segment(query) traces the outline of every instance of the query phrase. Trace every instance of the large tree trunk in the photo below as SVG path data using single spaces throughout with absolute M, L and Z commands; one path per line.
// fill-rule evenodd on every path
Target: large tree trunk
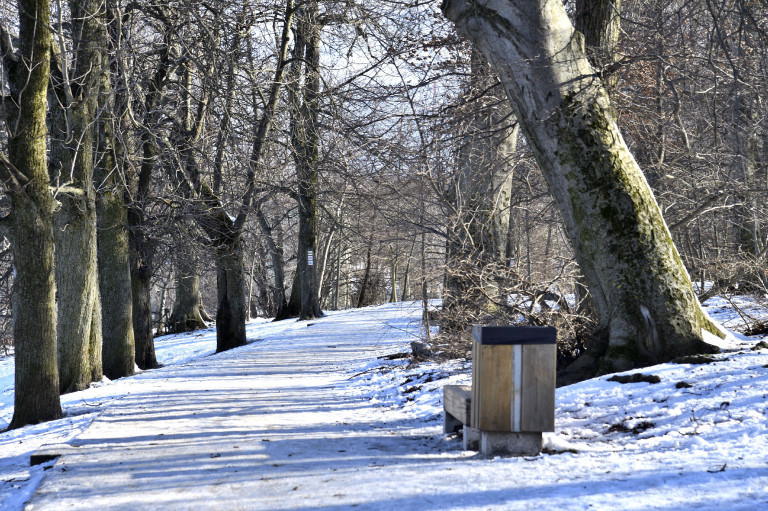
M 57 309 L 58 353 L 61 394 L 86 389 L 92 380 L 92 369 L 101 372 L 98 368 L 90 368 L 91 359 L 90 350 L 94 324 L 94 310 L 100 308 L 97 260 L 96 231 L 96 211 L 91 184 L 88 198 L 76 198 L 63 196 L 60 201 L 62 205 L 55 217 L 56 265 L 56 278 L 58 294 Z
M 93 312 L 99 305 L 97 260 L 96 205 L 93 181 L 95 126 L 101 77 L 99 72 L 105 64 L 104 55 L 107 39 L 104 17 L 99 14 L 100 0 L 71 0 L 70 4 L 74 50 L 73 69 L 64 72 L 67 65 L 66 55 L 60 55 L 54 81 L 58 100 L 54 108 L 51 159 L 57 185 L 62 186 L 66 184 L 75 188 L 74 192 L 65 191 L 59 194 L 61 206 L 55 215 L 56 277 L 59 296 L 57 318 L 60 388 L 62 393 L 83 390 L 89 386 L 93 372 L 100 374 L 101 368 L 90 368 L 90 361 L 97 359 L 89 354 L 92 336 Z
M 242 244 L 239 239 L 231 243 L 220 246 L 217 261 L 217 280 L 218 302 L 216 318 L 217 338 L 217 353 L 246 345 L 245 325 L 246 321 L 245 288 L 245 275 L 243 269 L 243 255 Z
M 151 286 L 152 270 L 146 259 L 140 256 L 134 255 L 131 265 L 131 286 L 133 302 L 133 324 L 135 339 L 135 361 L 137 366 L 142 369 L 150 369 L 158 367 L 154 347 L 153 327 L 151 311 Z
M 576 0 L 575 27 L 584 37 L 586 54 L 591 65 L 602 72 L 603 83 L 607 87 L 609 96 L 613 99 L 613 94 L 617 81 L 617 74 L 609 68 L 618 61 L 618 43 L 620 31 L 621 0 Z M 575 286 L 575 294 L 579 313 L 597 321 L 597 313 L 583 276 L 577 276 Z
M 95 170 L 95 179 L 98 189 L 97 195 L 99 286 L 101 297 L 102 334 L 103 338 L 101 356 L 105 374 L 112 379 L 133 374 L 135 369 L 135 340 L 133 326 L 133 302 L 131 286 L 128 223 L 128 201 L 123 165 L 124 153 L 122 144 L 115 134 L 115 124 L 120 127 L 127 104 L 126 91 L 118 87 L 114 96 L 108 93 L 112 90 L 110 72 L 105 69 L 102 75 L 103 103 L 100 107 L 103 111 L 98 127 L 100 157 Z M 113 0 L 107 2 L 112 48 L 119 48 L 122 31 L 120 24 L 121 16 Z M 112 64 L 111 73 L 118 77 L 122 69 L 117 58 Z
M 127 229 L 127 211 L 121 184 L 116 182 L 116 172 L 111 172 L 103 185 L 104 189 L 100 194 L 98 220 L 98 237 L 99 275 L 103 321 L 103 334 L 102 357 L 104 373 L 110 380 L 134 374 L 135 364 L 135 344 L 133 324 L 133 299 L 132 295 L 129 254 L 129 237 Z M 107 161 L 114 160 L 108 157 Z
M 645 178 L 629 152 L 612 117 L 609 99 L 597 75 L 586 59 L 582 36 L 573 29 L 561 2 L 553 0 L 524 1 L 482 0 L 470 3 L 465 0 L 446 0 L 441 8 L 462 33 L 472 39 L 497 70 L 530 145 L 563 216 L 570 240 L 597 307 L 600 324 L 606 328 L 608 341 L 599 371 L 607 372 L 670 359 L 683 354 L 714 351 L 712 346 L 703 342 L 703 329 L 723 335 L 702 311 L 684 267 Z
M 19 0 L 19 53 L 6 45 L 10 38 L 1 22 L 2 52 L 9 76 L 8 86 L 12 101 L 6 101 L 6 125 L 9 129 L 8 151 L 9 161 L 0 158 L 0 174 L 11 200 L 10 214 L 4 220 L 9 228 L 16 273 L 12 300 L 14 321 L 15 373 L 14 413 L 10 428 L 61 418 L 57 361 L 53 225 L 52 218 L 53 202 L 49 189 L 46 150 L 47 130 L 46 126 L 47 92 L 50 68 L 49 0 Z

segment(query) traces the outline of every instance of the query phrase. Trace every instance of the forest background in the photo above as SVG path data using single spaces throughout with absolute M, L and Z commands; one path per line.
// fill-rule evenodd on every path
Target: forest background
M 436 2 L 270 1 L 216 1 L 166 2 L 106 0 L 4 2 L 0 3 L 2 54 L 2 177 L 5 187 L 0 305 L 2 350 L 15 351 L 18 371 L 35 377 L 15 384 L 21 396 L 11 427 L 57 416 L 58 393 L 80 390 L 104 373 L 112 379 L 155 366 L 153 335 L 197 328 L 216 316 L 219 351 L 245 344 L 244 316 L 314 318 L 328 310 L 393 301 L 424 299 L 426 320 L 441 325 L 439 338 L 429 340 L 445 353 L 466 354 L 468 324 L 518 321 L 559 327 L 559 365 L 566 366 L 592 342 L 598 326 L 558 209 L 495 73 L 471 44 L 458 36 Z M 736 290 L 765 297 L 767 132 L 765 123 L 768 63 L 768 5 L 753 0 L 700 0 L 689 2 L 587 0 L 564 4 L 577 26 L 585 13 L 607 6 L 621 18 L 615 45 L 591 61 L 610 94 L 616 123 L 651 188 L 700 299 Z M 43 172 L 31 177 L 20 171 L 17 140 L 39 129 L 38 150 L 27 155 Z M 36 83 L 44 121 L 17 112 Z M 45 329 L 25 340 L 12 328 L 21 311 L 34 311 L 28 324 Z M 50 12 L 50 30 L 36 31 L 32 12 Z M 425 305 L 432 298 L 443 298 L 443 314 L 430 314 Z M 22 253 L 20 232 L 42 242 Z M 41 60 L 25 67 L 25 54 Z M 750 334 L 764 327 L 753 321 Z

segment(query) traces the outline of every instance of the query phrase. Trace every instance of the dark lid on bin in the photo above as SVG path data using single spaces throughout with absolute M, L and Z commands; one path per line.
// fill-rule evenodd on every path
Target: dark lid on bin
M 487 326 L 475 325 L 473 328 L 473 339 L 482 345 L 516 345 L 539 344 L 556 344 L 556 328 L 552 327 L 520 326 Z

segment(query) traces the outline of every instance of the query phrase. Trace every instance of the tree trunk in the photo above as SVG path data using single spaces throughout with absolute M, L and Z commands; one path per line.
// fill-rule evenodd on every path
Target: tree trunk
M 94 309 L 92 315 L 92 325 L 90 329 L 89 349 L 88 351 L 90 359 L 89 366 L 91 369 L 90 382 L 98 382 L 102 380 L 104 375 L 102 361 L 102 351 L 103 335 L 101 301 L 99 292 L 99 296 L 93 305 Z
M 621 10 L 620 0 L 576 0 L 575 27 L 584 37 L 587 57 L 592 66 L 599 70 L 605 70 L 618 61 L 618 40 L 620 32 L 620 16 Z M 575 292 L 578 311 L 583 316 L 597 320 L 597 312 L 583 276 L 577 276 L 575 284 Z M 603 80 L 610 98 L 613 99 L 613 93 L 618 79 L 614 72 L 603 73 Z M 660 134 L 657 138 L 661 143 L 659 163 L 663 160 L 664 132 L 663 122 L 660 120 L 659 125 Z M 659 89 L 659 120 L 662 116 L 661 107 L 661 93 Z M 663 62 L 658 62 L 659 72 L 656 77 L 661 77 L 661 69 Z M 663 18 L 659 16 L 659 22 L 663 24 Z M 658 48 L 658 54 L 663 55 L 662 51 Z
M 414 248 L 416 242 L 414 237 L 414 241 L 412 245 L 409 253 L 406 262 L 403 279 L 402 290 L 400 298 L 400 301 L 406 301 L 409 296 L 409 280 Z
M 297 23 L 296 38 L 294 53 L 296 59 L 292 73 L 293 80 L 289 88 L 289 106 L 291 113 L 291 137 L 299 184 L 299 236 L 297 258 L 297 272 L 299 276 L 301 288 L 301 302 L 300 321 L 323 316 L 319 301 L 318 281 L 316 268 L 317 252 L 316 232 L 317 214 L 316 198 L 317 192 L 317 170 L 319 147 L 318 120 L 320 83 L 319 70 L 319 47 L 320 27 L 317 20 L 318 10 L 317 2 L 313 0 L 306 4 Z M 303 88 L 300 89 L 300 71 L 303 65 L 304 79 Z
M 393 254 L 391 262 L 390 280 L 391 290 L 389 302 L 398 302 L 397 287 L 397 281 L 398 259 L 397 255 L 393 250 Z
M 132 309 L 135 346 L 135 361 L 139 368 L 144 369 L 156 368 L 158 365 L 155 357 L 151 310 L 151 280 L 153 271 L 154 243 L 148 236 L 144 210 L 147 202 L 156 152 L 153 135 L 145 131 L 142 135 L 142 161 L 134 199 L 129 206 L 128 212 L 131 286 L 133 303 Z
M 360 287 L 358 298 L 357 307 L 360 308 L 369 304 L 367 302 L 368 298 L 368 290 L 370 278 L 372 259 L 372 240 L 369 240 L 367 251 L 364 275 Z
M 617 61 L 617 48 L 620 31 L 620 24 L 621 0 L 576 0 L 575 27 L 584 37 L 584 43 L 588 58 L 593 67 L 601 71 L 604 85 L 611 91 L 616 85 L 616 75 L 610 71 L 610 66 Z
M 299 316 L 301 309 L 301 285 L 299 271 L 297 270 L 292 281 L 291 293 L 287 305 L 284 309 L 282 314 L 278 313 L 275 320 L 280 320 Z
M 121 73 L 118 61 L 113 61 L 111 69 L 102 69 L 102 101 L 98 108 L 103 112 L 98 122 L 98 157 L 94 178 L 97 188 L 97 240 L 98 268 L 102 323 L 100 355 L 105 374 L 110 378 L 117 378 L 133 374 L 135 369 L 135 343 L 132 314 L 133 307 L 130 276 L 127 191 L 125 185 L 125 176 L 122 164 L 124 159 L 122 146 L 115 134 L 115 125 L 120 126 L 127 103 L 126 92 L 119 88 L 112 95 L 111 72 L 115 77 Z M 114 3 L 110 0 L 107 14 L 110 19 L 108 26 L 112 48 L 119 47 L 119 36 L 122 32 Z
M 158 367 L 155 355 L 151 310 L 151 279 L 153 272 L 154 242 L 150 237 L 148 231 L 150 227 L 145 211 L 149 203 L 157 150 L 156 134 L 151 131 L 160 123 L 158 105 L 161 101 L 171 63 L 169 36 L 170 27 L 166 27 L 163 43 L 159 47 L 159 57 L 157 65 L 147 87 L 143 105 L 144 117 L 140 130 L 140 165 L 137 175 L 131 176 L 130 183 L 131 200 L 128 205 L 128 223 L 130 268 L 135 356 L 135 363 L 142 369 L 150 369 Z M 117 4 L 114 9 L 117 25 L 121 19 Z M 122 36 L 122 31 L 115 30 L 117 37 Z
M 102 82 L 100 71 L 104 65 L 107 35 L 104 17 L 99 10 L 100 0 L 71 0 L 69 4 L 72 17 L 73 51 L 73 69 L 69 70 L 66 55 L 59 55 L 53 82 L 58 100 L 53 108 L 51 163 L 59 186 L 68 185 L 75 188 L 74 192 L 59 193 L 60 207 L 55 215 L 56 275 L 58 294 L 62 299 L 58 300 L 57 321 L 60 387 L 62 393 L 83 390 L 90 385 L 92 373 L 101 374 L 100 367 L 90 368 L 91 360 L 101 361 L 89 353 L 92 338 L 93 312 L 99 306 L 97 256 L 96 203 L 93 185 L 95 131 L 99 92 Z
M 62 414 L 59 396 L 59 381 L 57 361 L 53 223 L 52 219 L 53 203 L 49 188 L 46 149 L 47 130 L 46 126 L 47 94 L 50 66 L 49 0 L 18 0 L 20 49 L 17 54 L 5 44 L 10 38 L 1 22 L 2 53 L 9 78 L 7 85 L 12 100 L 6 102 L 6 125 L 9 129 L 8 151 L 9 161 L 0 157 L 0 174 L 11 200 L 10 213 L 4 219 L 10 230 L 16 274 L 12 298 L 15 365 L 14 413 L 10 426 L 14 428 L 60 418 Z
M 246 345 L 245 324 L 246 320 L 245 289 L 245 275 L 243 269 L 243 255 L 242 244 L 239 239 L 232 243 L 220 246 L 217 261 L 217 280 L 218 304 L 216 318 L 217 340 L 217 353 Z
M 586 58 L 582 37 L 572 27 L 561 2 L 480 0 L 471 4 L 465 0 L 445 0 L 442 9 L 446 16 L 455 22 L 460 32 L 472 39 L 497 70 L 530 145 L 562 213 L 568 235 L 598 309 L 600 325 L 607 327 L 608 340 L 599 371 L 608 372 L 671 359 L 682 354 L 711 352 L 715 349 L 703 341 L 703 329 L 723 335 L 701 309 L 686 271 L 644 177 L 625 144 L 613 119 L 607 93 Z
M 159 367 L 155 356 L 151 306 L 151 283 L 152 273 L 150 267 L 142 262 L 142 258 L 136 258 L 131 266 L 131 286 L 133 301 L 133 324 L 135 339 L 135 363 L 139 368 L 145 370 Z
M 135 344 L 133 322 L 133 304 L 129 255 L 129 236 L 127 230 L 127 211 L 121 184 L 117 182 L 114 171 L 107 180 L 100 195 L 99 206 L 99 241 L 98 245 L 99 273 L 103 320 L 103 334 L 102 357 L 104 373 L 108 378 L 113 379 L 133 374 L 135 366 Z
M 60 390 L 61 394 L 82 390 L 89 386 L 93 369 L 100 373 L 100 369 L 89 366 L 92 358 L 89 352 L 94 324 L 94 310 L 100 307 L 99 298 L 96 235 L 96 211 L 92 188 L 89 184 L 91 198 L 85 199 L 63 196 L 60 200 L 62 206 L 55 216 L 55 250 L 57 290 L 60 298 L 57 302 L 57 323 Z
M 287 310 L 288 304 L 285 293 L 285 286 L 284 263 L 282 243 L 275 240 L 273 233 L 274 228 L 268 222 L 260 206 L 256 206 L 256 213 L 258 222 L 267 245 L 267 248 L 271 258 L 273 274 L 273 297 L 277 310 L 275 315 L 275 319 L 285 319 L 290 316 L 287 315 Z
M 207 326 L 203 320 L 201 313 L 202 299 L 199 286 L 200 281 L 196 256 L 190 254 L 183 249 L 181 254 L 177 254 L 175 261 L 175 275 L 176 285 L 174 306 L 169 323 L 169 333 L 177 333 L 191 331 L 204 328 Z

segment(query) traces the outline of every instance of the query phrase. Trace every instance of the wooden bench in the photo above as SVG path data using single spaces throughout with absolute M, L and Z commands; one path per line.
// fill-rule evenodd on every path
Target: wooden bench
M 476 327 L 473 332 L 473 352 L 472 385 L 444 385 L 444 433 L 453 433 L 463 428 L 464 450 L 477 450 L 488 456 L 500 454 L 515 455 L 537 455 L 542 447 L 542 431 L 554 431 L 554 418 L 556 331 L 550 327 Z
M 471 426 L 470 422 L 471 418 L 471 386 L 467 385 L 447 385 L 443 387 L 444 393 L 443 399 L 444 407 L 444 433 L 448 434 L 458 432 L 464 425 Z
M 444 405 L 444 433 L 449 434 L 456 433 L 463 428 L 463 442 L 465 450 L 472 450 L 479 451 L 481 438 L 480 432 L 471 426 L 472 408 L 471 410 L 472 387 L 468 385 L 445 385 L 443 389 L 444 391 L 443 401 Z

